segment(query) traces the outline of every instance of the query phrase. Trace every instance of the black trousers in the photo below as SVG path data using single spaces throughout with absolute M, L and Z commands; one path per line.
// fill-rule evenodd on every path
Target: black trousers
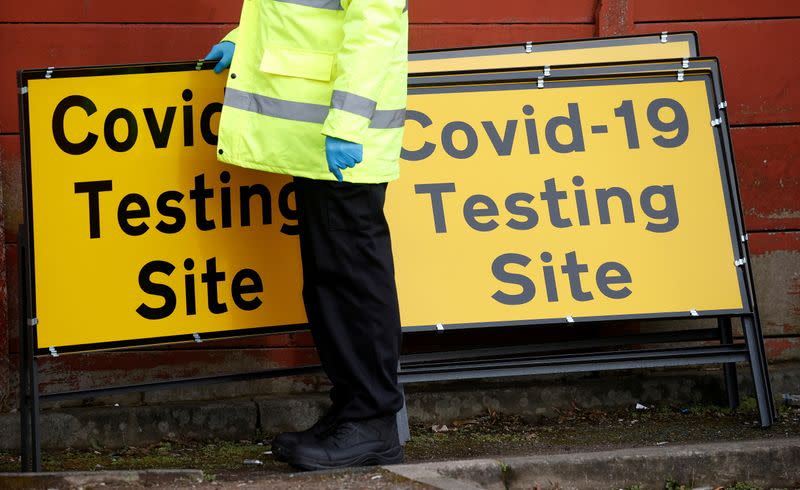
M 383 209 L 387 184 L 357 184 L 294 178 L 304 283 L 303 296 L 310 327 L 323 368 L 333 386 L 331 392 L 332 408 L 341 420 L 357 420 L 394 414 L 402 408 L 403 400 L 397 381 L 397 373 L 401 334 L 399 312 L 389 229 Z

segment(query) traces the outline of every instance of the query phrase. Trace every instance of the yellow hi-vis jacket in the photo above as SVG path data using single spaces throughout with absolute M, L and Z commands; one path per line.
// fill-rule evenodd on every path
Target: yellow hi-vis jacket
M 225 39 L 236 44 L 235 54 L 229 71 L 219 131 L 218 159 L 231 164 L 272 172 L 323 180 L 336 180 L 328 169 L 325 153 L 325 135 L 364 145 L 364 162 L 343 172 L 345 181 L 360 183 L 382 183 L 398 178 L 407 91 L 408 16 L 406 0 L 244 0 L 240 23 Z

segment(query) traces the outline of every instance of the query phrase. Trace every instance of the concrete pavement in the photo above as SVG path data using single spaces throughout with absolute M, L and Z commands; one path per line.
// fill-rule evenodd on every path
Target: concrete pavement
M 220 478 L 213 478 L 196 470 L 109 471 L 31 474 L 0 474 L 0 488 L 135 488 L 140 487 L 195 488 L 260 488 L 283 489 L 318 488 L 390 488 L 464 490 L 571 489 L 624 488 L 663 488 L 668 479 L 691 488 L 713 488 L 731 486 L 737 482 L 748 482 L 750 488 L 800 488 L 800 438 L 735 442 L 621 449 L 617 450 L 447 461 L 323 472 L 274 474 L 266 473 L 227 474 Z

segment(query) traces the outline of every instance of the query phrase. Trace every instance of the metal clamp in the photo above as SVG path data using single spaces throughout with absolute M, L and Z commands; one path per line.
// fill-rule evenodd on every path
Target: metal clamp
M 662 31 L 660 38 L 660 42 L 663 43 L 667 43 L 668 41 L 668 31 Z
M 437 323 L 436 326 L 436 331 L 439 332 L 444 332 L 445 330 L 445 328 L 443 324 L 441 323 Z
M 532 53 L 533 51 L 533 43 L 532 41 L 528 41 L 525 45 L 525 52 L 528 53 Z
M 716 118 L 711 121 L 711 126 L 714 127 L 718 126 L 722 123 L 722 119 L 720 118 Z
M 45 74 L 45 78 L 47 79 L 51 79 L 54 71 L 55 67 L 48 67 L 46 72 Z
M 52 347 L 52 346 L 48 349 L 49 351 L 51 356 L 54 357 L 59 357 L 59 353 L 57 352 L 56 347 Z
M 195 342 L 198 343 L 202 343 L 203 341 L 199 333 L 194 333 L 193 336 Z
M 691 316 L 695 317 L 699 317 L 700 315 L 696 309 L 691 309 L 690 312 Z
M 542 89 L 540 88 L 544 88 L 544 77 L 538 77 L 537 82 L 537 88 Z
M 575 321 L 573 317 L 571 316 L 566 316 L 566 319 L 567 323 L 575 323 Z
M 34 327 L 32 326 L 37 326 L 39 322 L 38 318 L 34 317 L 35 318 L 29 318 L 27 324 L 28 322 L 28 326 Z
M 28 87 L 26 86 L 19 88 L 19 94 L 24 95 L 28 93 Z
M 682 65 L 681 65 L 683 69 L 689 68 L 689 59 L 688 57 L 684 57 L 682 61 Z
M 742 234 L 740 238 L 742 243 L 749 241 L 749 234 Z
M 746 264 L 747 263 L 747 259 L 745 258 L 740 258 L 742 259 L 738 259 L 734 262 L 737 267 L 740 267 Z
M 677 80 L 680 81 L 684 81 L 684 71 L 683 69 L 679 69 L 677 73 Z
M 543 68 L 544 72 L 544 76 L 547 77 L 551 76 L 551 69 L 550 65 L 545 65 Z
M 201 59 L 197 61 L 195 69 L 198 70 L 202 70 L 204 62 L 204 61 L 205 60 Z
M 728 106 L 728 105 L 727 101 L 723 101 L 718 104 L 718 109 L 723 110 L 727 108 Z

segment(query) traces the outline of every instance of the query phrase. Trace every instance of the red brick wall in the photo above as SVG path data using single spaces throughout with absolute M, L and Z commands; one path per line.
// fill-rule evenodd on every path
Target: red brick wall
M 757 279 L 771 358 L 800 358 L 800 112 L 800 68 L 792 47 L 800 28 L 800 2 L 781 0 L 502 0 L 411 0 L 411 49 L 417 49 L 671 31 L 694 30 L 699 32 L 701 53 L 721 58 L 748 228 L 751 233 Z M 239 1 L 200 0 L 115 2 L 100 0 L 7 0 L 0 12 L 0 46 L 4 54 L 0 69 L 0 177 L 2 181 L 2 216 L 0 266 L 0 403 L 13 387 L 12 367 L 17 357 L 17 227 L 21 220 L 20 162 L 15 74 L 17 68 L 197 59 L 238 21 Z M 137 352 L 74 356 L 43 364 L 43 380 L 54 389 L 76 388 L 119 381 L 138 381 L 207 372 L 221 372 L 309 362 L 314 358 L 308 335 L 286 335 L 217 343 L 199 351 L 194 345 Z

